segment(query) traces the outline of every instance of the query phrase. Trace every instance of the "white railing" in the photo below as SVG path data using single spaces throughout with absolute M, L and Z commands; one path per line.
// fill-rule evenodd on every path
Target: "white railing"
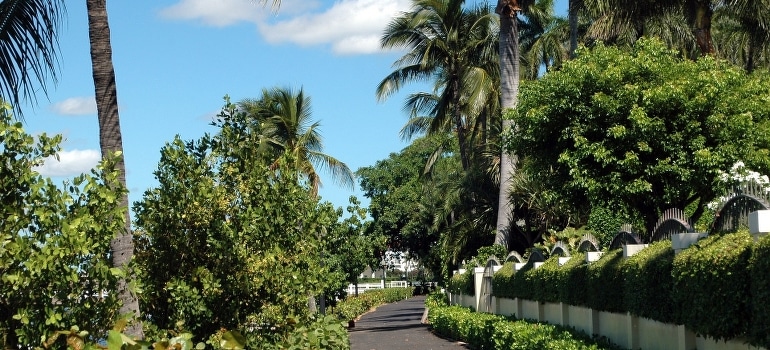
M 362 283 L 358 284 L 358 293 L 362 293 L 368 290 L 377 289 L 383 289 L 383 282 L 377 282 L 375 283 Z M 408 287 L 407 281 L 391 281 L 386 283 L 387 288 L 404 288 Z M 354 284 L 349 284 L 347 290 L 348 295 L 354 295 L 356 292 L 356 288 Z

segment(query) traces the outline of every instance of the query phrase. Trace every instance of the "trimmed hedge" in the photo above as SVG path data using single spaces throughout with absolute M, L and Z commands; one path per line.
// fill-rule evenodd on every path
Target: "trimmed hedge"
M 749 288 L 751 279 L 749 263 L 753 238 L 746 232 L 729 234 L 710 236 L 683 251 L 674 258 L 672 271 L 673 281 L 672 297 L 680 310 L 677 322 L 683 324 L 695 332 L 719 339 L 729 339 L 746 333 L 748 322 L 751 318 L 749 311 Z
M 390 288 L 369 290 L 356 296 L 349 296 L 338 302 L 336 306 L 332 309 L 331 314 L 341 321 L 348 321 L 353 320 L 372 309 L 384 304 L 390 303 L 406 299 L 412 296 L 413 288 Z
M 474 280 L 475 280 L 473 268 L 468 268 L 464 273 L 460 274 L 459 273 L 454 275 L 450 278 L 449 283 L 447 289 L 452 293 L 474 296 L 475 294 Z
M 578 306 L 588 306 L 587 285 L 587 277 L 588 265 L 586 261 L 586 254 L 581 252 L 573 255 L 569 261 L 560 268 L 561 276 L 559 286 L 559 299 L 568 304 Z
M 558 256 L 553 256 L 548 259 L 537 269 L 533 269 L 527 272 L 531 277 L 534 287 L 532 290 L 533 294 L 533 300 L 545 302 L 559 303 L 559 295 L 561 279 L 558 261 Z
M 587 284 L 587 296 L 588 306 L 595 310 L 613 312 L 625 312 L 623 301 L 624 289 L 624 278 L 622 270 L 622 264 L 624 261 L 622 249 L 617 249 L 606 253 L 599 260 L 588 265 L 586 276 Z
M 502 298 L 508 298 L 512 299 L 514 298 L 512 286 L 513 286 L 514 264 L 513 262 L 506 262 L 492 277 L 492 289 L 495 296 Z
M 623 267 L 623 273 L 625 277 L 624 294 L 623 299 L 627 309 L 631 314 L 668 323 L 675 323 L 677 312 L 672 297 L 673 283 L 672 272 L 674 256 L 671 241 L 660 241 L 653 243 L 627 260 Z
M 761 238 L 754 246 L 750 266 L 751 281 L 750 285 L 751 305 L 751 318 L 749 333 L 752 344 L 770 349 L 770 235 Z
M 583 333 L 570 328 L 542 323 L 532 323 L 521 320 L 515 320 L 494 314 L 472 312 L 470 309 L 458 306 L 430 307 L 428 319 L 434 331 L 443 336 L 466 342 L 472 349 L 514 349 L 518 350 L 569 349 L 581 350 L 586 349 L 621 349 L 605 341 L 593 339 Z

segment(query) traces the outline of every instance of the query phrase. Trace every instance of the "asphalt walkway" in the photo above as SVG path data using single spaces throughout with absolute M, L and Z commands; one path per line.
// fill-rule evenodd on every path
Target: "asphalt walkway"
M 403 350 L 468 349 L 460 343 L 444 339 L 433 334 L 429 329 L 428 325 L 421 323 L 425 307 L 425 296 L 417 296 L 399 302 L 383 305 L 373 311 L 363 315 L 355 324 L 354 328 L 349 328 L 349 333 L 352 350 Z

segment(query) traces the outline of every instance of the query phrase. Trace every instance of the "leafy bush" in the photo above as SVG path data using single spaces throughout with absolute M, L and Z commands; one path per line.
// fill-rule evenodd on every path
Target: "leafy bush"
M 672 271 L 673 281 L 673 301 L 679 305 L 680 315 L 678 322 L 685 325 L 697 333 L 720 339 L 729 339 L 747 332 L 747 320 L 751 319 L 749 311 L 749 287 L 751 275 L 749 273 L 749 260 L 751 252 L 752 237 L 745 231 L 735 233 L 710 236 L 683 251 L 674 258 Z
M 635 315 L 673 324 L 675 320 L 675 305 L 672 299 L 673 282 L 672 273 L 674 254 L 670 241 L 666 240 L 652 243 L 646 248 L 631 257 L 624 263 L 623 272 L 625 276 L 624 299 L 627 311 Z
M 561 269 L 558 263 L 558 256 L 552 256 L 538 268 L 530 271 L 532 277 L 533 287 L 533 300 L 544 302 L 559 302 L 559 294 L 561 279 L 560 277 Z
M 359 316 L 380 305 L 395 302 L 406 299 L 412 296 L 413 288 L 386 288 L 382 289 L 369 290 L 356 296 L 350 296 L 338 302 L 331 312 L 338 319 L 345 322 L 356 319 Z
M 429 293 L 426 297 L 425 304 L 427 308 L 431 308 L 447 306 L 449 305 L 449 301 L 447 295 L 444 293 L 436 291 Z
M 624 287 L 624 278 L 622 270 L 623 260 L 623 252 L 621 248 L 617 250 L 606 252 L 599 260 L 588 265 L 586 276 L 587 284 L 587 296 L 588 306 L 596 310 L 614 312 L 625 312 L 623 303 Z
M 765 236 L 758 241 L 754 246 L 752 256 L 750 262 L 750 269 L 751 283 L 750 287 L 751 303 L 751 327 L 749 330 L 750 339 L 753 344 L 766 348 L 770 348 L 770 319 L 770 274 L 767 273 L 770 271 L 770 236 Z
M 473 268 L 468 268 L 464 273 L 460 274 L 461 273 L 456 274 L 451 277 L 449 282 L 448 289 L 451 293 L 469 295 L 475 295 L 474 278 L 474 273 Z
M 519 350 L 566 349 L 617 349 L 619 348 L 605 341 L 594 340 L 582 333 L 569 328 L 541 323 L 531 323 L 521 320 L 515 320 L 497 315 L 471 312 L 470 309 L 457 306 L 431 308 L 429 312 L 429 321 L 434 331 L 443 336 L 467 342 L 473 349 L 515 349 Z
M 581 306 L 588 306 L 587 285 L 587 276 L 588 266 L 585 253 L 578 253 L 573 255 L 569 261 L 560 268 L 559 295 L 559 300 L 570 305 Z
M 530 272 L 534 269 L 534 262 L 528 261 L 524 266 L 513 274 L 511 281 L 513 296 L 519 298 L 532 300 L 534 299 L 533 276 Z
M 495 297 L 502 298 L 515 298 L 513 292 L 513 288 L 514 262 L 506 262 L 492 277 L 493 293 Z

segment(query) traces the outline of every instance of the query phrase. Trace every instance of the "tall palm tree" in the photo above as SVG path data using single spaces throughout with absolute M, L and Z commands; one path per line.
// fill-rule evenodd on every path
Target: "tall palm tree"
M 352 188 L 355 182 L 353 173 L 345 163 L 323 152 L 323 144 L 321 135 L 319 130 L 320 122 L 311 120 L 311 98 L 305 95 L 303 89 L 295 92 L 287 88 L 264 89 L 260 99 L 246 99 L 238 103 L 240 109 L 250 115 L 260 126 L 261 138 L 269 151 L 277 155 L 285 153 L 292 153 L 297 163 L 297 170 L 306 178 L 315 196 L 322 183 L 317 172 L 318 168 L 326 169 L 331 173 L 332 179 L 341 185 Z
M 714 13 L 714 39 L 717 55 L 743 67 L 749 72 L 753 71 L 756 67 L 770 68 L 770 0 L 734 0 L 715 8 Z
M 568 21 L 555 15 L 554 8 L 554 0 L 537 0 L 522 10 L 525 17 L 519 24 L 520 42 L 522 61 L 526 66 L 522 73 L 525 79 L 537 79 L 543 70 L 548 71 L 555 67 L 559 67 L 569 56 L 568 37 L 569 25 Z
M 495 11 L 500 17 L 499 42 L 499 58 L 501 89 L 501 107 L 503 111 L 515 109 L 518 103 L 518 97 L 520 74 L 519 20 L 518 15 L 530 1 L 498 0 Z M 503 149 L 500 158 L 500 182 L 495 243 L 508 247 L 510 227 L 512 220 L 511 215 L 513 208 L 509 199 L 509 190 L 516 165 L 516 157 Z M 507 133 L 515 130 L 512 120 L 502 117 L 502 132 Z
M 21 105 L 26 99 L 36 101 L 35 88 L 40 84 L 43 92 L 47 93 L 46 82 L 49 75 L 56 82 L 58 38 L 58 29 L 66 11 L 64 0 L 5 0 L 0 2 L 0 97 L 11 103 L 15 110 L 16 117 L 23 118 Z
M 115 74 L 113 65 L 109 26 L 106 5 L 106 0 L 87 0 L 90 48 L 97 109 L 100 139 L 100 149 L 103 157 L 118 155 L 115 165 L 115 169 L 118 173 L 119 186 L 127 188 L 126 183 L 122 136 L 119 117 Z M 128 209 L 128 195 L 126 191 L 120 199 L 120 206 L 125 208 L 125 228 L 117 233 L 111 244 L 113 266 L 120 268 L 126 267 L 133 257 L 134 246 Z M 125 332 L 136 338 L 143 338 L 142 324 L 139 320 L 140 313 L 138 299 L 126 282 L 122 277 L 118 285 L 118 292 L 122 305 L 120 311 L 122 315 L 129 315 L 133 320 L 129 325 Z
M 393 65 L 397 68 L 379 83 L 376 92 L 378 99 L 383 100 L 400 89 L 406 82 L 422 80 L 434 80 L 434 92 L 412 95 L 407 101 L 407 108 L 413 112 L 413 118 L 405 129 L 409 134 L 421 129 L 429 133 L 450 130 L 457 135 L 462 166 L 465 171 L 470 168 L 471 159 L 470 130 L 476 117 L 488 106 L 489 98 L 496 91 L 490 81 L 494 81 L 495 74 L 490 69 L 490 63 L 495 61 L 493 48 L 495 38 L 491 30 L 497 23 L 486 6 L 477 6 L 466 10 L 463 6 L 464 0 L 414 0 L 412 10 L 393 19 L 386 28 L 380 41 L 383 48 L 405 48 L 410 50 Z M 422 118 L 415 113 L 429 112 L 430 118 Z

